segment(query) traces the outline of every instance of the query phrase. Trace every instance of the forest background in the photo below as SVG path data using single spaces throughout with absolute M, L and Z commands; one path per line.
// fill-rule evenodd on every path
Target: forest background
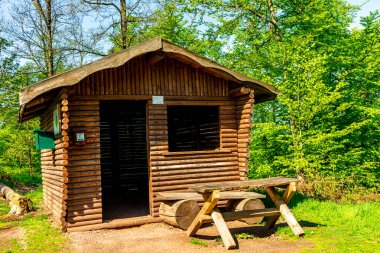
M 360 19 L 360 25 L 353 28 L 352 24 L 361 8 L 344 0 L 116 0 L 30 0 L 10 1 L 0 0 L 1 7 L 0 20 L 0 179 L 10 179 L 17 181 L 23 175 L 28 179 L 19 180 L 40 183 L 39 155 L 36 151 L 32 129 L 39 129 L 38 118 L 21 124 L 17 123 L 19 90 L 38 81 L 77 67 L 112 53 L 117 52 L 158 36 L 212 59 L 227 67 L 272 84 L 282 93 L 276 100 L 255 105 L 249 164 L 249 178 L 258 178 L 282 175 L 303 178 L 303 191 L 312 196 L 338 200 L 379 194 L 380 181 L 380 11 L 374 10 Z

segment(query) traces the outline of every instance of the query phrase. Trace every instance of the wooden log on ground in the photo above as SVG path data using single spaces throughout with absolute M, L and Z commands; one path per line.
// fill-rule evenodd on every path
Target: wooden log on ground
M 234 201 L 231 207 L 232 207 L 232 211 L 236 212 L 237 211 L 257 210 L 264 209 L 265 207 L 264 203 L 261 200 L 257 199 L 245 199 L 238 201 Z M 256 217 L 252 218 L 249 218 L 241 219 L 241 221 L 245 222 L 250 225 L 251 225 L 259 223 L 263 220 L 263 217 Z M 228 203 L 227 206 L 232 204 Z
M 17 215 L 22 215 L 31 211 L 34 210 L 32 202 L 29 198 L 24 197 L 20 195 L 15 192 L 9 187 L 5 185 L 0 183 L 0 197 L 4 198 L 7 202 L 9 205 L 11 209 L 9 212 L 10 215 L 14 214 Z
M 182 229 L 187 229 L 191 223 L 197 215 L 200 210 L 198 203 L 194 200 L 182 200 L 178 201 L 168 201 L 161 203 L 159 210 L 159 214 L 162 219 L 167 223 L 173 226 L 178 227 Z

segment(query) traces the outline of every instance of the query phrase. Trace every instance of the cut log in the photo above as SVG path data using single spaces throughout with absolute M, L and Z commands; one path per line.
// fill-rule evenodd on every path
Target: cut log
M 11 209 L 9 212 L 10 215 L 22 215 L 31 211 L 34 210 L 32 202 L 29 198 L 24 197 L 20 195 L 15 192 L 9 187 L 5 185 L 0 183 L 0 197 L 4 198 L 8 203 Z
M 187 229 L 190 225 L 199 212 L 200 208 L 196 200 L 181 200 L 179 201 L 168 201 L 161 203 L 159 210 L 159 214 L 162 219 L 167 223 L 173 226 L 178 227 L 182 229 Z
M 236 212 L 237 211 L 259 210 L 265 208 L 265 206 L 261 200 L 257 199 L 242 199 L 244 200 L 236 201 L 234 202 L 232 206 L 232 211 Z M 261 222 L 263 219 L 263 217 L 256 217 L 252 218 L 246 218 L 239 220 L 245 222 L 250 225 L 256 224 Z

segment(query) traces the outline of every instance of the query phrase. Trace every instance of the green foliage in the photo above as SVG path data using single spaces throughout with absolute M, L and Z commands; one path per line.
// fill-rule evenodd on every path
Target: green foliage
M 380 232 L 377 227 L 377 218 L 380 214 L 380 203 L 364 203 L 358 204 L 342 203 L 338 204 L 332 201 L 320 201 L 310 198 L 306 198 L 300 195 L 296 195 L 292 202 L 292 211 L 303 227 L 306 233 L 305 237 L 308 241 L 312 242 L 314 246 L 303 251 L 308 252 L 376 252 L 380 251 Z M 277 228 L 276 235 L 280 235 L 285 239 L 295 237 L 288 226 Z
M 254 237 L 254 235 L 247 233 L 241 233 L 233 235 L 238 239 L 253 239 Z
M 197 238 L 192 238 L 190 241 L 191 244 L 198 245 L 204 247 L 208 247 L 209 245 L 208 243 L 201 240 Z

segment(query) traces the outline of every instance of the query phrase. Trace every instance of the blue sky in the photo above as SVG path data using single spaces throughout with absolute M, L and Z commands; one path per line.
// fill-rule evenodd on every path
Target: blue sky
M 360 5 L 364 4 L 361 8 L 361 10 L 359 11 L 357 16 L 354 22 L 351 27 L 360 27 L 360 17 L 363 16 L 367 16 L 370 12 L 371 11 L 380 10 L 380 0 L 348 0 L 349 3 L 356 5 Z

